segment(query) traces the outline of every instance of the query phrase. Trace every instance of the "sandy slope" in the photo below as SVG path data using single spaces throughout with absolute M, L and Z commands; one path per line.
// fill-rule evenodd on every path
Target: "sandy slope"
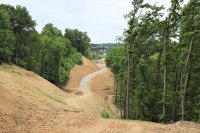
M 72 125 L 80 126 L 84 124 L 94 119 L 94 118 L 88 116 L 83 112 L 77 112 L 72 108 L 67 105 L 66 102 L 70 95 L 69 95 L 58 88 L 41 77 L 33 73 L 20 68 L 15 66 L 10 66 L 4 65 L 0 67 L 0 132 L 9 132 L 13 133 L 18 132 L 56 132 L 62 130 L 67 132 Z
M 93 78 L 92 78 L 91 82 L 90 86 L 91 84 L 91 90 L 96 96 L 97 97 L 102 98 L 100 99 L 104 100 L 105 104 L 109 109 L 111 111 L 115 114 L 115 117 L 119 118 L 120 116 L 118 109 L 116 107 L 113 102 L 114 100 L 114 81 L 112 72 L 109 70 L 108 70 L 98 75 Z
M 0 66 L 0 133 L 6 133 L 4 132 L 15 133 L 57 133 L 146 133 L 162 133 L 162 132 L 166 133 L 170 132 L 181 133 L 198 133 L 200 130 L 199 125 L 189 122 L 178 123 L 171 125 L 165 125 L 147 122 L 129 121 L 116 120 L 114 119 L 110 120 L 97 118 L 91 116 L 82 111 L 76 110 L 75 107 L 71 107 L 67 104 L 69 99 L 77 95 L 72 94 L 68 94 L 64 92 L 58 88 L 41 77 L 32 72 L 22 69 L 18 67 L 14 66 L 2 65 L 4 66 Z
M 106 99 L 108 95 L 114 95 L 114 81 L 112 72 L 109 70 L 107 71 L 106 71 L 94 77 L 91 82 L 91 91 L 98 95 L 99 96 L 104 99 Z

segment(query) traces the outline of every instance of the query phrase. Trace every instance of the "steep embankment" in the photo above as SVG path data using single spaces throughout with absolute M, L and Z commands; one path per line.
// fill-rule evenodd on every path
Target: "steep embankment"
M 165 125 L 147 122 L 114 120 L 116 119 L 109 120 L 105 119 L 95 118 L 81 111 L 75 109 L 67 105 L 69 99 L 75 96 L 64 92 L 46 80 L 32 72 L 28 71 L 16 66 L 2 65 L 0 67 L 0 132 L 19 133 L 30 133 L 28 132 L 37 133 L 79 133 L 143 133 L 147 132 L 150 133 L 158 133 L 162 132 L 166 133 L 170 132 L 179 133 L 177 132 L 186 133 L 198 133 L 200 130 L 200 126 L 196 124 L 189 122 L 181 122 L 171 125 Z
M 75 91 L 79 89 L 80 85 L 80 83 L 83 77 L 90 73 L 91 73 L 100 69 L 98 66 L 91 61 L 86 58 L 83 56 L 82 55 L 83 64 L 81 65 L 74 65 L 76 66 L 72 68 L 70 72 L 70 79 L 68 83 L 64 88 L 66 91 Z
M 114 81 L 112 72 L 109 70 L 107 71 L 106 71 L 94 77 L 91 82 L 91 91 L 98 95 L 99 96 L 104 99 L 107 99 L 107 96 L 110 95 L 114 95 Z
M 112 72 L 109 70 L 106 71 L 94 77 L 91 82 L 91 91 L 95 94 L 102 99 L 104 99 L 104 100 L 106 104 L 109 108 L 115 115 L 115 117 L 119 117 L 119 113 L 115 105 L 114 104 L 114 81 Z
M 86 126 L 91 120 L 92 122 L 94 118 L 88 116 L 82 112 L 78 112 L 72 108 L 67 105 L 67 100 L 70 96 L 46 80 L 32 72 L 28 71 L 16 66 L 2 65 L 0 67 L 0 132 L 59 132 L 70 131 L 71 126 L 78 127 Z

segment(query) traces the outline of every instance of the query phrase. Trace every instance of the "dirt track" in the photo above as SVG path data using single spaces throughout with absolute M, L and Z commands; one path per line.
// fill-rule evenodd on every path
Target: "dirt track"
M 64 87 L 64 90 L 68 92 L 69 90 L 69 92 L 74 91 L 76 91 L 80 89 L 80 83 L 84 76 L 85 76 L 91 73 L 99 70 L 99 67 L 91 61 L 86 58 L 83 56 L 82 55 L 83 64 L 81 65 L 75 65 L 73 69 L 70 72 L 70 79 L 68 83 L 68 85 L 67 83 Z
M 92 83 L 90 83 L 92 78 L 93 78 L 99 74 L 103 73 L 104 72 L 108 71 L 108 68 L 104 67 L 105 68 L 102 68 L 98 71 L 91 73 L 87 75 L 81 80 L 80 87 L 80 91 L 85 95 L 91 95 L 92 93 L 90 89 L 90 84 Z
M 91 93 L 91 82 L 92 78 L 93 78 L 98 75 L 107 71 L 108 71 L 108 68 L 104 67 L 99 70 L 89 74 L 83 77 L 83 78 L 80 83 L 80 89 L 72 93 L 75 95 L 71 98 L 69 98 L 67 102 L 69 106 L 70 106 L 76 109 L 85 111 L 90 113 L 96 116 L 100 115 L 100 108 L 101 108 L 99 104 L 100 103 L 102 104 L 104 101 L 104 99 L 101 99 L 99 96 L 98 99 L 92 91 Z M 76 95 L 77 93 L 81 95 Z

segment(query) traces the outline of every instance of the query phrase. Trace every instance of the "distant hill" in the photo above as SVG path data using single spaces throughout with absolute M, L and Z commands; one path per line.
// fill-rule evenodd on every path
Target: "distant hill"
M 119 45 L 119 43 L 93 43 L 90 45 Z
M 101 51 L 105 51 L 106 52 L 110 47 L 122 45 L 123 44 L 117 43 L 92 43 L 90 46 L 90 51 L 95 52 Z
M 92 54 L 92 56 L 94 60 L 98 60 L 102 58 L 105 58 L 106 54 L 109 49 L 109 48 L 121 45 L 122 45 L 124 44 L 116 43 L 102 43 L 96 44 L 92 43 L 90 46 L 90 50 Z

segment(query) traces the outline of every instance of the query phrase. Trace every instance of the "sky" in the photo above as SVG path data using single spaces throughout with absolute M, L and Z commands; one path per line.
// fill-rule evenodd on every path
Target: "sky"
M 9 4 L 14 6 L 19 5 L 25 6 L 28 10 L 33 19 L 36 20 L 37 25 L 36 30 L 40 32 L 45 24 L 49 23 L 53 24 L 64 32 L 64 29 L 67 28 L 78 29 L 82 31 L 87 32 L 90 38 L 92 43 L 116 43 L 116 37 L 122 35 L 124 30 L 127 26 L 127 20 L 123 16 L 129 12 L 132 8 L 131 1 L 133 0 L 0 0 L 0 3 Z M 163 4 L 167 9 L 170 5 L 170 0 L 145 0 L 146 2 Z

